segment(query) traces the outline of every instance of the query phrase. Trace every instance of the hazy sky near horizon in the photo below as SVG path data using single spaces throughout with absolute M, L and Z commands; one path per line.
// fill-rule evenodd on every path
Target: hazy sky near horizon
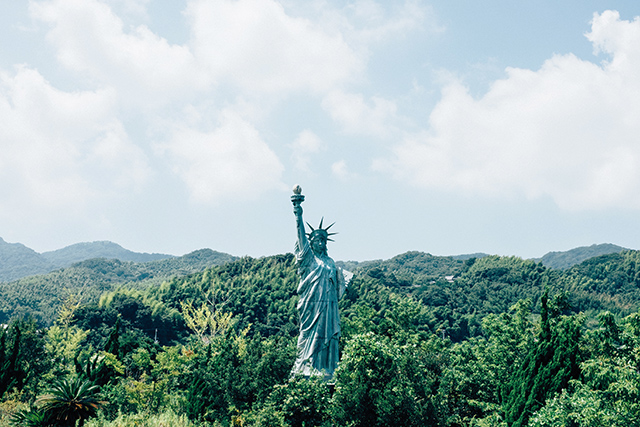
M 0 16 L 0 237 L 43 252 L 83 241 L 110 240 L 136 251 L 182 254 L 205 247 L 237 255 L 264 256 L 292 251 L 295 232 L 290 196 L 294 183 L 303 186 L 305 219 L 315 227 L 322 216 L 339 233 L 329 247 L 330 256 L 344 260 L 388 258 L 411 249 L 441 255 L 481 252 L 529 258 L 598 242 L 640 249 L 640 5 L 637 1 L 472 1 L 190 0 L 3 0 Z

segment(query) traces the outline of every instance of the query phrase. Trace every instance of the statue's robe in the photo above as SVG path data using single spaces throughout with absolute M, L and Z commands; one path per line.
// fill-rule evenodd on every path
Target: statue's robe
M 297 292 L 300 298 L 297 306 L 300 320 L 300 330 L 297 346 L 297 358 L 291 374 L 301 374 L 305 376 L 318 375 L 324 375 L 326 379 L 331 379 L 337 367 L 339 358 L 338 343 L 340 332 L 338 301 L 345 291 L 351 274 L 337 267 L 331 257 L 314 255 L 308 240 L 305 235 L 296 245 L 295 252 L 300 280 Z

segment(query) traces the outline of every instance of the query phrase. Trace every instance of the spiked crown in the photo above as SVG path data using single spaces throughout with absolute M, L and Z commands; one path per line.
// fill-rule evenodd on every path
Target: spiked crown
M 307 222 L 307 225 L 311 231 L 307 235 L 311 241 L 315 237 L 321 237 L 328 241 L 332 241 L 334 240 L 328 237 L 339 233 L 329 233 L 328 231 L 335 223 L 335 222 L 331 224 L 325 228 L 323 228 L 323 218 L 322 218 L 319 225 L 317 229 L 316 229 Z

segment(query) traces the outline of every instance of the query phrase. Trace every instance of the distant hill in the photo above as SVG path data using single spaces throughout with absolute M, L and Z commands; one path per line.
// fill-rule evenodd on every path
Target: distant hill
M 0 237 L 0 282 L 7 282 L 38 274 L 45 274 L 60 268 L 68 267 L 75 263 L 93 258 L 116 259 L 121 261 L 146 262 L 171 258 L 173 255 L 159 254 L 139 253 L 128 250 L 115 243 L 107 241 L 86 242 L 74 244 L 61 249 L 42 253 L 37 252 L 20 243 L 7 243 Z
M 594 245 L 576 248 L 562 252 L 550 252 L 544 255 L 542 258 L 534 259 L 537 262 L 542 262 L 543 265 L 549 268 L 556 269 L 567 269 L 575 265 L 579 264 L 588 259 L 599 256 L 615 253 L 619 253 L 629 249 L 612 244 L 594 244 Z
M 471 253 L 473 254 L 468 254 L 454 255 L 450 257 L 456 260 L 461 260 L 465 261 L 473 258 L 478 259 L 483 258 L 489 256 L 489 254 L 485 253 Z
M 117 259 L 121 261 L 144 262 L 154 261 L 174 257 L 170 255 L 154 253 L 152 254 L 135 252 L 128 250 L 117 244 L 109 241 L 94 241 L 74 244 L 58 250 L 46 252 L 41 254 L 50 264 L 57 268 L 66 267 L 78 262 L 94 258 Z
M 42 255 L 20 243 L 7 243 L 0 237 L 0 282 L 5 282 L 32 275 L 46 273 L 55 269 Z
M 365 274 L 373 278 L 381 280 L 390 286 L 405 287 L 411 287 L 420 286 L 440 280 L 446 280 L 446 277 L 453 277 L 459 274 L 465 267 L 465 261 L 461 260 L 457 260 L 449 256 L 436 256 L 426 253 L 414 251 L 410 251 L 396 256 L 388 260 L 379 260 L 359 263 L 354 270 L 360 274 Z
M 49 324 L 55 317 L 56 311 L 62 301 L 71 294 L 77 294 L 85 304 L 95 303 L 101 294 L 126 284 L 130 287 L 147 287 L 158 284 L 173 277 L 182 276 L 202 271 L 212 266 L 221 265 L 237 259 L 237 257 L 207 249 L 202 249 L 183 256 L 142 263 L 113 259 L 93 258 L 47 274 L 25 277 L 9 283 L 0 283 L 0 324 L 5 323 L 11 318 L 30 315 L 43 324 Z

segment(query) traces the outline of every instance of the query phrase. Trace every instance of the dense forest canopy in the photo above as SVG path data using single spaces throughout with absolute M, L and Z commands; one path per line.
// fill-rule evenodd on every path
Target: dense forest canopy
M 513 257 L 489 256 L 461 259 L 409 252 L 385 261 L 345 264 L 357 273 L 340 303 L 342 329 L 341 360 L 334 384 L 290 377 L 298 330 L 296 261 L 291 253 L 256 259 L 247 257 L 202 269 L 211 254 L 197 253 L 184 260 L 170 259 L 143 264 L 110 260 L 89 260 L 60 271 L 1 285 L 0 364 L 0 425 L 72 425 L 77 421 L 87 426 L 163 425 L 258 426 L 394 426 L 557 426 L 636 425 L 640 412 L 638 401 L 640 386 L 640 251 L 625 251 L 589 259 L 566 270 L 550 269 L 539 262 Z M 71 412 L 61 410 L 72 395 L 82 399 Z
M 58 270 L 48 274 L 26 277 L 10 283 L 0 283 L 0 323 L 5 323 L 12 317 L 23 317 L 28 314 L 44 325 L 50 325 L 55 318 L 57 309 L 68 296 L 74 295 L 86 304 L 95 303 L 103 292 L 125 285 L 139 284 L 143 286 L 159 285 L 164 280 L 177 275 L 184 275 L 203 270 L 214 265 L 219 265 L 238 259 L 233 256 L 208 249 L 202 249 L 183 256 L 142 263 L 121 261 L 117 259 L 90 259 L 74 264 L 70 267 Z

